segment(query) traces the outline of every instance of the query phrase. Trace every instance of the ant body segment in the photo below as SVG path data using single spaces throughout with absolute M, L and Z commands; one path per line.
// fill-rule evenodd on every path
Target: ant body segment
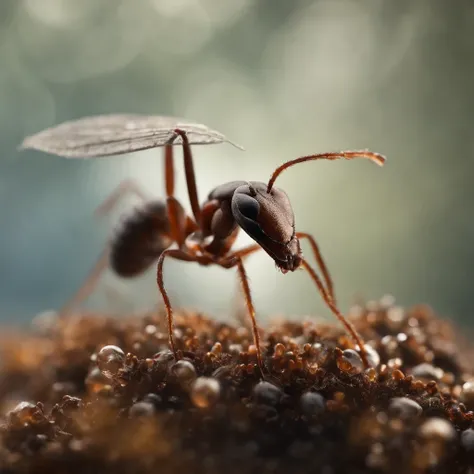
M 368 367 L 367 353 L 362 339 L 353 326 L 340 312 L 337 306 L 331 277 L 315 240 L 310 234 L 296 231 L 294 214 L 287 194 L 281 189 L 274 187 L 277 176 L 290 167 L 305 161 L 367 158 L 382 166 L 385 160 L 382 155 L 367 151 L 345 151 L 304 156 L 287 162 L 277 168 L 267 183 L 251 181 L 233 181 L 218 186 L 210 192 L 206 201 L 200 207 L 190 144 L 227 142 L 224 136 L 203 126 L 185 122 L 181 127 L 178 119 L 166 117 L 114 116 L 99 116 L 66 123 L 28 138 L 23 142 L 23 148 L 33 148 L 68 157 L 87 157 L 104 156 L 164 145 L 166 202 L 151 200 L 132 182 L 125 182 L 98 208 L 100 215 L 111 209 L 123 193 L 131 190 L 143 200 L 144 204 L 127 218 L 97 262 L 83 285 L 62 311 L 62 315 L 88 296 L 104 269 L 109 265 L 121 277 L 132 277 L 142 273 L 157 261 L 157 284 L 166 308 L 169 344 L 177 360 L 181 357 L 173 336 L 173 316 L 171 304 L 163 280 L 164 260 L 171 259 L 198 263 L 203 266 L 216 265 L 228 269 L 236 267 L 240 278 L 247 308 L 251 321 L 258 366 L 262 373 L 264 369 L 260 339 L 248 279 L 243 263 L 244 258 L 263 249 L 283 273 L 292 272 L 300 268 L 306 270 L 315 284 L 327 306 L 342 324 L 358 346 L 364 365 Z M 178 142 L 182 143 L 186 181 L 193 216 L 188 216 L 174 195 L 175 178 L 173 148 Z M 302 255 L 300 243 L 301 239 L 307 239 L 322 274 L 322 280 Z M 236 251 L 231 251 L 240 229 L 247 233 L 256 243 Z M 85 132 L 106 123 L 103 136 Z M 140 120 L 146 122 L 147 128 L 140 124 Z

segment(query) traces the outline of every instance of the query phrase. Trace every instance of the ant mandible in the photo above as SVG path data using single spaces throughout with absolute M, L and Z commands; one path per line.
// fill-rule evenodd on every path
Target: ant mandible
M 91 157 L 113 155 L 164 145 L 166 202 L 149 200 L 140 190 L 129 183 L 121 186 L 99 209 L 100 213 L 109 210 L 123 192 L 132 190 L 144 200 L 144 205 L 125 220 L 121 229 L 112 240 L 107 251 L 99 259 L 85 283 L 67 306 L 68 309 L 86 297 L 108 263 L 119 276 L 130 277 L 142 273 L 157 259 L 157 284 L 165 304 L 170 348 L 177 360 L 181 356 L 173 337 L 173 312 L 163 279 L 163 265 L 167 258 L 190 262 L 196 262 L 204 266 L 215 265 L 228 269 L 236 267 L 240 278 L 247 308 L 251 321 L 258 366 L 262 373 L 264 369 L 259 333 L 247 275 L 243 263 L 244 258 L 262 249 L 274 260 L 277 267 L 284 273 L 302 268 L 307 271 L 327 306 L 342 324 L 358 346 L 364 365 L 368 367 L 367 353 L 362 339 L 354 327 L 337 309 L 332 280 L 314 237 L 307 233 L 296 231 L 294 214 L 287 194 L 281 189 L 274 187 L 275 181 L 282 172 L 294 165 L 308 161 L 365 158 L 383 166 L 385 160 L 384 156 L 367 150 L 323 153 L 300 157 L 284 163 L 275 170 L 267 183 L 252 181 L 233 181 L 218 186 L 210 192 L 206 201 L 200 207 L 198 196 L 189 135 L 193 135 L 193 143 L 216 143 L 228 141 L 224 136 L 202 125 L 193 124 L 171 117 L 146 117 L 129 115 L 92 117 L 68 122 L 25 139 L 22 148 L 33 148 L 68 157 Z M 179 140 L 182 144 L 186 182 L 193 216 L 188 216 L 174 195 L 175 179 L 173 148 Z M 303 256 L 300 244 L 300 239 L 307 239 L 322 273 L 324 282 Z M 231 250 L 241 228 L 257 243 L 236 251 Z M 96 133 L 102 126 L 103 134 Z

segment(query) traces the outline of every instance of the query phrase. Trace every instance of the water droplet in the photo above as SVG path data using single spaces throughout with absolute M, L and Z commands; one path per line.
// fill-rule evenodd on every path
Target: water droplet
M 390 402 L 388 410 L 391 415 L 402 419 L 406 419 L 418 417 L 422 414 L 422 407 L 416 402 L 406 397 L 397 397 L 390 400 Z
M 285 354 L 286 350 L 285 346 L 281 343 L 277 343 L 274 347 L 274 355 L 277 357 L 281 357 Z
M 403 365 L 403 361 L 401 358 L 397 357 L 387 361 L 387 367 L 393 370 L 400 369 Z
M 302 410 L 305 415 L 310 416 L 317 416 L 322 414 L 326 409 L 326 405 L 324 397 L 320 394 L 316 392 L 306 392 L 301 396 L 300 401 L 300 405 Z
M 256 403 L 261 404 L 272 406 L 276 406 L 280 402 L 283 392 L 279 388 L 272 384 L 268 382 L 262 381 L 255 385 L 253 389 L 253 396 Z
M 222 344 L 220 342 L 216 342 L 211 349 L 211 351 L 213 354 L 220 355 L 222 352 Z
M 177 379 L 180 384 L 185 387 L 188 387 L 197 377 L 196 371 L 194 365 L 190 362 L 186 360 L 178 360 L 171 368 L 171 372 Z
M 371 367 L 375 368 L 379 366 L 380 362 L 380 357 L 378 353 L 372 346 L 368 345 L 364 345 L 366 351 L 367 359 L 368 362 Z
M 198 377 L 192 385 L 191 395 L 192 403 L 199 408 L 205 408 L 209 407 L 213 405 L 218 401 L 220 394 L 220 386 L 219 382 L 215 379 L 208 377 Z
M 462 387 L 461 398 L 464 404 L 465 403 L 470 408 L 474 406 L 474 379 L 470 379 L 465 382 Z
M 104 376 L 108 378 L 113 378 L 123 366 L 125 359 L 125 355 L 121 348 L 113 345 L 107 345 L 102 348 L 99 352 L 97 356 L 97 363 L 98 367 Z
M 372 368 L 367 369 L 365 372 L 370 381 L 373 382 L 377 379 L 377 373 L 374 368 L 370 367 Z
M 257 347 L 255 345 L 251 344 L 250 346 L 249 344 L 248 350 L 247 352 L 251 355 L 256 355 L 257 353 Z
M 364 366 L 362 360 L 358 353 L 354 350 L 350 349 L 345 349 L 342 353 L 337 359 L 337 363 L 338 367 L 341 371 L 350 373 L 351 374 L 357 374 L 363 372 Z

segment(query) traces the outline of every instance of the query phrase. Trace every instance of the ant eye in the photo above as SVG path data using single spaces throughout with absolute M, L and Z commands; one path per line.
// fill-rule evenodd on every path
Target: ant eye
M 232 205 L 233 209 L 237 208 L 239 214 L 243 217 L 252 221 L 256 221 L 260 210 L 260 206 L 256 199 L 248 195 L 244 194 L 236 193 L 233 200 Z

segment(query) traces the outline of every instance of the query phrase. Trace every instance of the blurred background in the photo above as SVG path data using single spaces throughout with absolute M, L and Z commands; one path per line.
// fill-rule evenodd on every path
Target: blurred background
M 76 289 L 103 248 L 124 211 L 137 204 L 133 197 L 125 199 L 120 210 L 103 220 L 93 216 L 94 208 L 125 178 L 137 179 L 153 196 L 164 196 L 162 149 L 95 160 L 68 160 L 34 151 L 18 152 L 17 147 L 25 136 L 67 120 L 89 115 L 121 112 L 180 116 L 209 125 L 245 147 L 245 153 L 225 144 L 195 148 L 195 163 L 201 201 L 214 186 L 236 179 L 267 181 L 274 168 L 288 159 L 315 152 L 366 148 L 386 154 L 389 160 L 383 169 L 363 160 L 305 163 L 283 174 L 276 183 L 291 196 L 298 230 L 314 233 L 332 273 L 341 307 L 344 312 L 355 298 L 377 299 L 390 292 L 400 304 L 429 303 L 440 313 L 468 324 L 473 313 L 474 251 L 473 123 L 474 115 L 474 6 L 471 1 L 457 1 L 456 9 L 446 1 L 267 0 L 2 0 L 0 4 L 0 316 L 3 321 L 26 322 L 39 312 L 60 307 Z M 247 264 L 259 320 L 272 316 L 329 315 L 309 278 L 303 271 L 285 275 L 276 271 L 273 261 L 263 252 L 250 258 Z M 168 261 L 164 278 L 175 306 L 197 308 L 223 319 L 232 315 L 239 294 L 235 272 Z M 131 282 L 106 274 L 87 306 L 114 311 L 149 308 L 160 301 L 153 270 Z M 181 163 L 178 159 L 178 195 L 189 210 Z M 238 247 L 250 241 L 241 235 Z M 312 259 L 305 243 L 305 254 Z

